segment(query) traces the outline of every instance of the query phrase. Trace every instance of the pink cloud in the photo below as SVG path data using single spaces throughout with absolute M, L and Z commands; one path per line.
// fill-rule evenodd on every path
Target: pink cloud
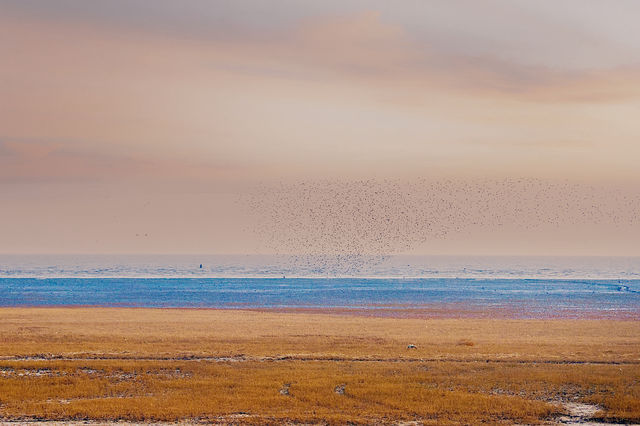
M 129 179 L 144 180 L 165 180 L 169 179 L 186 180 L 207 180 L 225 178 L 242 174 L 242 167 L 228 164 L 213 164 L 205 162 L 189 162 L 176 160 L 143 158 L 132 156 L 124 156 L 86 151 L 72 144 L 40 142 L 5 141 L 0 143 L 0 181 L 10 182 L 21 181 L 117 181 Z

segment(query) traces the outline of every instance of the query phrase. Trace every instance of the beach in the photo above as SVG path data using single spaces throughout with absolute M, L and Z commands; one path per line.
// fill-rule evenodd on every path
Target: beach
M 482 422 L 512 424 L 554 424 L 564 421 L 584 422 L 588 419 L 628 423 L 640 422 L 640 321 L 602 320 L 454 318 L 455 312 L 448 318 L 385 318 L 346 314 L 205 309 L 163 309 L 82 307 L 28 308 L 0 308 L 0 415 L 3 420 L 20 420 L 243 423 L 379 423 L 472 424 Z

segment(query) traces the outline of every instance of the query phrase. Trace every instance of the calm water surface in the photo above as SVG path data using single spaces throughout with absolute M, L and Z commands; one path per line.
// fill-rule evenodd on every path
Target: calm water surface
M 341 276 L 326 266 L 332 264 L 325 259 L 303 260 L 285 256 L 195 256 L 0 256 L 0 306 L 96 305 L 100 306 L 187 307 L 240 309 L 342 309 L 371 312 L 382 315 L 446 308 L 455 311 L 471 311 L 477 314 L 501 312 L 508 316 L 534 318 L 559 317 L 619 317 L 640 319 L 640 258 L 592 258 L 400 257 L 366 260 L 361 267 L 358 276 Z

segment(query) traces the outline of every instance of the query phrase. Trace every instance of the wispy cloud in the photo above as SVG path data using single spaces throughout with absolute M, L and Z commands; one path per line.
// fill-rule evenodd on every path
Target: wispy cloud
M 270 33 L 268 37 L 213 38 L 203 42 L 186 42 L 193 48 L 202 48 L 202 63 L 207 63 L 216 71 L 267 79 L 287 79 L 305 81 L 321 81 L 329 84 L 339 81 L 350 81 L 354 84 L 390 84 L 400 89 L 404 88 L 455 92 L 473 96 L 496 96 L 511 99 L 535 102 L 612 102 L 640 97 L 640 67 L 632 64 L 586 68 L 564 67 L 557 64 L 532 64 L 485 52 L 462 52 L 448 49 L 441 41 L 417 37 L 402 26 L 388 20 L 377 10 L 365 10 L 354 14 L 306 18 L 290 28 Z
M 84 150 L 76 144 L 60 142 L 0 140 L 0 182 L 119 182 L 134 179 L 138 181 L 179 181 L 183 182 L 191 180 L 202 181 L 213 181 L 220 179 L 236 178 L 244 172 L 243 167 L 236 165 L 163 159 L 145 158 L 133 156 L 122 156 L 101 152 L 93 152 Z

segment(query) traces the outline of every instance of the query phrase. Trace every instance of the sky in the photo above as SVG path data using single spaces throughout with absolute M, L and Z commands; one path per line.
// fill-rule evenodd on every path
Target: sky
M 640 26 L 640 3 L 634 0 L 400 0 L 251 1 L 247 0 L 109 0 L 0 0 L 0 253 L 250 253 L 265 250 L 251 226 L 254 213 L 237 201 L 260 185 L 295 184 L 329 179 L 344 182 L 393 179 L 408 181 L 457 179 L 469 182 L 523 178 L 583 185 L 581 195 L 594 185 L 623 195 L 607 202 L 609 207 L 640 194 Z M 481 226 L 418 244 L 411 251 L 438 254 L 547 254 L 640 255 L 640 227 L 627 203 L 619 206 L 625 219 L 622 224 L 601 223 L 513 228 Z M 556 207 L 577 216 L 583 204 Z

